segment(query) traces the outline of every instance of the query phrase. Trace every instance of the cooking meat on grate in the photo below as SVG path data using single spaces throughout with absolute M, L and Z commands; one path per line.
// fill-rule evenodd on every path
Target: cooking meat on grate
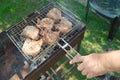
M 62 33 L 64 33 L 64 34 L 69 32 L 72 28 L 72 24 L 67 18 L 63 17 L 62 18 L 59 24 L 56 24 L 56 28 Z
M 9 80 L 21 80 L 17 74 L 16 72 Z
M 48 18 L 44 18 L 40 21 L 37 21 L 37 25 L 40 25 L 36 27 L 42 28 L 42 27 L 47 29 L 50 30 L 51 30 L 54 24 L 54 21 L 52 19 Z
M 40 24 L 41 20 L 38 18 L 37 17 L 37 22 L 36 26 L 39 28 L 40 28 Z
M 43 29 L 45 30 L 41 29 L 40 34 L 41 36 L 45 36 L 45 34 L 49 31 L 47 29 Z
M 22 51 L 27 55 L 29 55 L 33 56 L 39 54 L 41 50 L 41 46 L 43 45 L 43 40 L 41 39 L 37 41 L 32 40 L 30 39 L 26 39 L 22 47 Z
M 34 40 L 38 40 L 39 38 L 39 29 L 34 26 L 31 26 L 29 25 L 24 28 L 22 33 L 20 34 L 23 36 L 30 38 Z
M 47 44 L 51 44 L 56 42 L 58 40 L 59 36 L 59 33 L 61 32 L 57 31 L 58 32 L 48 31 L 46 30 L 44 33 L 43 38 L 43 42 Z
M 56 22 L 59 22 L 57 21 L 61 20 L 61 11 L 56 8 L 51 9 L 47 14 L 47 17 L 52 19 Z

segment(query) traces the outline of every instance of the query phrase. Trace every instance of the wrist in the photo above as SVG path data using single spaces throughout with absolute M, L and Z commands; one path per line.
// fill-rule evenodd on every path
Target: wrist
M 110 59 L 112 58 L 110 58 L 108 53 L 104 53 L 100 55 L 102 56 L 101 59 L 103 63 L 104 69 L 107 71 L 105 72 L 109 72 L 113 69 L 111 69 L 112 65 L 111 67 L 111 63 Z
M 112 52 L 105 53 L 105 58 L 106 60 L 104 64 L 107 64 L 105 66 L 108 72 L 113 71 L 120 71 L 120 61 L 119 63 L 120 59 L 120 51 L 110 51 Z

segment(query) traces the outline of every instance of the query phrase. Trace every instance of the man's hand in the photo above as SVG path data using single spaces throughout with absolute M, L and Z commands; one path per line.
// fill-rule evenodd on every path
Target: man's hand
M 102 75 L 108 72 L 107 65 L 108 65 L 107 62 L 106 55 L 104 54 L 89 54 L 91 55 L 83 56 L 79 56 L 79 55 L 74 58 L 74 59 L 70 61 L 70 64 L 78 63 L 82 62 L 83 63 L 79 64 L 77 69 L 83 73 L 81 74 L 88 76 L 86 77 L 91 78 Z

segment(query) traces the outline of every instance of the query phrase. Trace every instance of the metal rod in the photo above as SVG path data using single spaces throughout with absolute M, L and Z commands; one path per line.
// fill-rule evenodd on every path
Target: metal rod
M 81 56 L 75 49 L 71 47 L 71 45 L 62 38 L 59 39 L 64 42 L 64 45 L 61 45 L 58 41 L 57 43 L 67 54 L 66 55 L 70 60 L 74 58 L 75 57 L 70 54 L 72 50 L 76 55 L 80 55 Z M 67 48 L 71 48 L 69 50 L 65 49 Z
M 54 70 L 55 69 L 51 68 L 49 69 L 54 73 L 57 78 L 57 80 L 62 80 Z

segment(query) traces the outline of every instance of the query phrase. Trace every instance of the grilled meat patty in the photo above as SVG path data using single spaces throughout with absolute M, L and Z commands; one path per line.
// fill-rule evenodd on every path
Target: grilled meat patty
M 47 29 L 50 30 L 51 30 L 54 24 L 54 21 L 52 19 L 48 18 L 43 18 L 40 22 L 38 18 L 37 23 L 37 27 L 42 28 L 42 27 Z
M 37 17 L 37 22 L 36 26 L 39 28 L 40 28 L 40 24 L 41 20 L 38 18 Z
M 47 14 L 47 17 L 53 19 L 55 21 L 53 22 L 58 22 L 61 18 L 61 11 L 56 8 L 51 9 Z
M 45 31 L 43 35 L 43 42 L 47 44 L 51 44 L 56 42 L 58 40 L 59 36 L 59 32 L 47 31 Z
M 67 18 L 63 17 L 62 18 L 59 24 L 56 25 L 56 28 L 62 33 L 68 33 L 72 28 L 72 24 Z
M 39 54 L 41 50 L 41 46 L 43 45 L 43 40 L 41 39 L 37 41 L 32 40 L 30 39 L 26 39 L 22 47 L 22 51 L 27 55 L 29 55 L 33 56 Z
M 39 29 L 38 29 L 34 26 L 28 26 L 30 25 L 27 26 L 24 28 L 22 33 L 20 34 L 23 36 L 30 38 L 34 40 L 38 40 L 39 38 Z

